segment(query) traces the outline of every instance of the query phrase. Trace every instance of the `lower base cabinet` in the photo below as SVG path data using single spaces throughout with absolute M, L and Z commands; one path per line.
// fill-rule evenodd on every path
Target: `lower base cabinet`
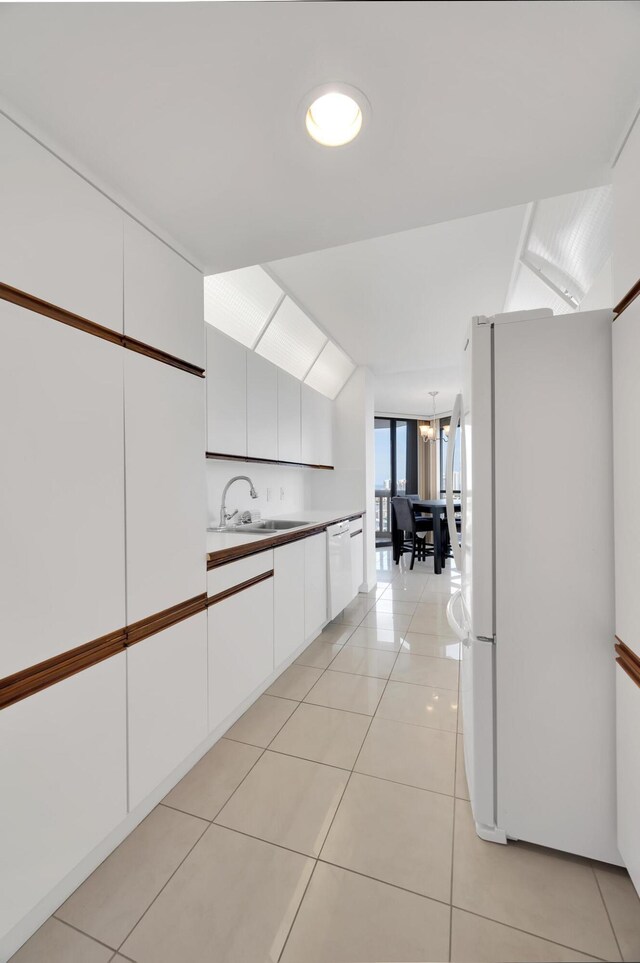
M 304 540 L 305 554 L 305 638 L 309 639 L 323 628 L 327 621 L 327 541 L 326 532 L 308 537 Z
M 274 668 L 281 664 L 302 645 L 305 639 L 305 542 L 302 540 L 277 548 L 274 553 Z
M 352 596 L 355 597 L 359 592 L 364 579 L 364 556 L 363 533 L 359 532 L 351 537 L 351 566 L 352 588 Z
M 274 581 L 272 575 L 209 606 L 207 613 L 208 622 L 209 682 L 209 727 L 212 731 L 235 710 L 272 674 L 274 667 Z
M 207 736 L 207 615 L 204 611 L 131 646 L 127 651 L 129 742 L 129 808 L 132 809 L 169 775 Z
M 124 651 L 2 710 L 0 714 L 0 767 L 2 787 L 0 795 L 0 935 L 8 932 L 126 817 L 126 657 Z

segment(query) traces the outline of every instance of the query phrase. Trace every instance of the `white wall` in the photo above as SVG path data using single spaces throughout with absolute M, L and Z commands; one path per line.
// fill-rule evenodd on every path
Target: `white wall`
M 231 512 L 238 508 L 240 513 L 244 511 L 259 511 L 266 517 L 302 511 L 305 506 L 305 475 L 313 471 L 309 469 L 272 465 L 266 465 L 236 461 L 208 460 L 206 472 L 207 483 L 208 525 L 218 526 L 222 491 L 226 483 L 235 475 L 248 475 L 252 480 L 259 497 L 255 500 L 250 497 L 248 484 L 242 481 L 237 482 L 230 488 L 227 498 L 227 511 Z M 313 472 L 327 476 L 330 472 Z M 270 498 L 266 497 L 269 488 Z
M 365 541 L 365 582 L 370 590 L 375 584 L 375 515 L 374 492 L 374 377 L 366 367 L 358 367 L 333 403 L 333 442 L 334 472 L 309 472 L 305 479 L 305 507 L 320 509 L 366 510 Z
M 579 311 L 586 311 L 599 309 L 610 308 L 614 305 L 612 267 L 612 256 L 606 261 L 601 270 L 594 280 L 591 287 L 580 304 Z
M 640 220 L 640 119 L 637 119 L 617 162 L 613 172 L 613 208 L 614 212 L 613 225 L 613 290 L 614 304 L 618 303 L 640 277 L 640 231 L 638 227 Z

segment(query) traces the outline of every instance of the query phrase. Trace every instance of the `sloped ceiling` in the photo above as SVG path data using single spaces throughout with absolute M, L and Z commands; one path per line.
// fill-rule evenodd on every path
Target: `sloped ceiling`
M 269 261 L 607 183 L 610 160 L 635 106 L 640 80 L 640 9 L 637 2 L 544 0 L 513 2 L 376 2 L 246 3 L 5 3 L 0 6 L 0 82 L 5 108 L 116 191 L 186 249 L 207 273 Z M 331 151 L 312 143 L 304 132 L 299 110 L 309 89 L 330 80 L 342 80 L 363 90 L 372 105 L 371 123 L 351 146 Z

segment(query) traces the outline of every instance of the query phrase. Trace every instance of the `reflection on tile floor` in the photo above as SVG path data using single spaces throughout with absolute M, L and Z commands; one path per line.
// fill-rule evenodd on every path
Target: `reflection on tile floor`
M 141 963 L 395 963 L 416 961 L 560 961 L 640 959 L 640 903 L 625 871 L 523 844 L 497 845 L 479 840 L 473 829 L 464 770 L 461 715 L 458 708 L 459 645 L 448 631 L 444 609 L 459 580 L 448 568 L 442 577 L 392 566 L 388 550 L 379 550 L 380 579 L 375 591 L 360 597 L 322 633 L 16 955 L 13 963 L 115 963 L 126 959 Z

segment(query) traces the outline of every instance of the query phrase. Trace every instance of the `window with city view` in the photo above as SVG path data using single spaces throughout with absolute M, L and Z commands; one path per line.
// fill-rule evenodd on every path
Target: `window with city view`
M 375 418 L 375 477 L 376 499 L 376 529 L 378 545 L 390 539 L 391 528 L 390 499 L 394 496 L 417 491 L 417 421 L 389 418 Z

